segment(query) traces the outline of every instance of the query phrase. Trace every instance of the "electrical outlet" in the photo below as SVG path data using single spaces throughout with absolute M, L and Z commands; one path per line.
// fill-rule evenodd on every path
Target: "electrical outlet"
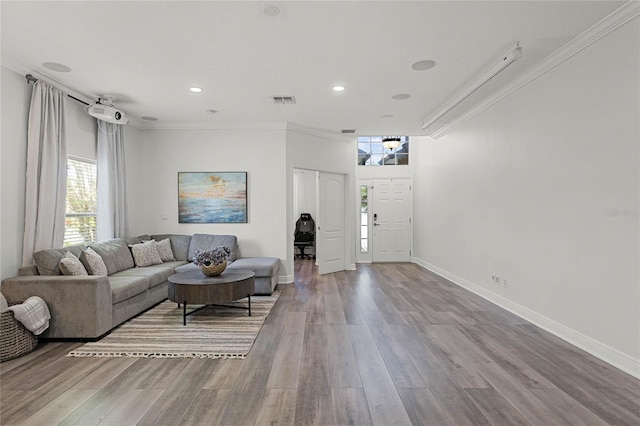
M 164 220 L 168 220 L 168 215 L 167 213 L 163 213 L 162 215 L 162 219 Z
M 507 278 L 503 278 L 503 282 L 502 283 L 504 288 L 507 288 L 508 286 L 508 282 Z

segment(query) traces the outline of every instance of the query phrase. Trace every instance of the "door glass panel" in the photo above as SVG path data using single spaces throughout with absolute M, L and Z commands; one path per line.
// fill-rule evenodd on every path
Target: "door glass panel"
M 360 208 L 361 240 L 360 253 L 368 253 L 368 186 L 362 185 L 360 188 Z

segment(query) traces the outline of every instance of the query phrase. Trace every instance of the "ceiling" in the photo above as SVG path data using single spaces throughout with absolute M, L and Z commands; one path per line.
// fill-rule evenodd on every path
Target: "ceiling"
M 127 113 L 137 128 L 222 126 L 226 124 L 288 122 L 335 132 L 354 128 L 357 134 L 422 134 L 421 121 L 519 42 L 523 49 L 523 57 L 491 83 L 490 91 L 514 78 L 626 2 L 622 1 L 287 1 L 261 2 L 243 1 L 0 1 L 2 65 L 18 72 L 31 72 L 93 99 L 106 94 L 116 97 L 115 105 Z M 434 69 L 415 72 L 410 65 L 425 58 L 436 62 Z M 72 69 L 66 73 L 52 71 L 41 65 L 46 62 L 62 63 Z M 272 96 L 295 96 L 295 105 L 274 104 Z M 265 7 L 275 5 L 280 11 L 275 17 L 265 13 Z M 196 95 L 187 90 L 194 85 L 204 90 Z M 340 94 L 331 90 L 338 83 L 346 88 Z M 393 100 L 396 94 L 410 94 L 407 100 Z M 139 120 L 142 116 L 155 117 L 158 121 Z

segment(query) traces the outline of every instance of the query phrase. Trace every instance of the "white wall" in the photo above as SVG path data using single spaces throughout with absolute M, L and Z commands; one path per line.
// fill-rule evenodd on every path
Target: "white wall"
M 301 213 L 309 213 L 315 221 L 317 213 L 317 202 L 316 198 L 317 194 L 317 182 L 318 174 L 316 171 L 312 171 L 299 169 L 294 169 L 294 175 L 296 174 L 300 176 L 300 183 L 302 188 L 299 195 L 300 197 L 300 210 L 296 213 L 294 208 L 293 226 L 295 227 L 295 223 L 299 218 Z
M 319 173 L 316 171 L 312 171 L 300 169 L 293 169 L 293 176 L 294 180 L 293 189 L 293 199 L 294 203 L 291 227 L 295 230 L 297 221 L 300 219 L 302 213 L 306 213 L 310 214 L 313 220 L 317 221 L 317 192 Z M 305 248 L 305 255 L 315 255 L 316 246 Z M 294 256 L 300 254 L 300 250 L 294 247 Z
M 293 172 L 295 168 L 325 172 L 344 173 L 346 185 L 345 216 L 347 243 L 346 251 L 347 261 L 350 267 L 355 264 L 354 234 L 355 230 L 355 207 L 353 202 L 355 195 L 355 179 L 354 175 L 355 165 L 354 151 L 355 147 L 355 139 L 351 140 L 338 136 L 321 133 L 307 132 L 295 125 L 289 127 L 286 133 L 286 185 L 287 205 L 286 212 L 288 224 L 295 223 L 293 216 L 293 205 L 292 188 Z M 284 263 L 287 274 L 287 282 L 293 281 L 293 254 L 294 228 L 288 225 L 286 235 L 287 258 Z
M 24 220 L 25 185 L 28 115 L 32 86 L 27 84 L 25 77 L 6 68 L 0 67 L 1 89 L 0 96 L 1 100 L 0 179 L 1 188 L 0 223 L 0 244 L 1 248 L 0 261 L 0 268 L 1 278 L 15 276 L 22 262 L 22 248 Z
M 285 130 L 148 130 L 138 132 L 137 140 L 129 145 L 127 161 L 128 197 L 131 235 L 167 233 L 191 234 L 198 233 L 232 234 L 238 237 L 241 256 L 268 256 L 286 259 L 287 253 L 285 239 L 286 231 L 289 227 L 284 210 L 286 206 L 285 185 Z M 177 172 L 211 172 L 216 171 L 248 171 L 248 224 L 178 224 Z M 168 220 L 161 219 L 164 213 L 168 214 Z
M 427 137 L 411 146 L 420 166 L 416 171 L 415 230 L 415 253 L 418 262 L 498 302 L 622 368 L 640 375 L 640 348 L 639 203 L 640 137 L 638 124 L 640 83 L 639 26 L 636 18 L 436 142 Z M 492 272 L 507 280 L 507 288 L 498 286 L 489 279 Z

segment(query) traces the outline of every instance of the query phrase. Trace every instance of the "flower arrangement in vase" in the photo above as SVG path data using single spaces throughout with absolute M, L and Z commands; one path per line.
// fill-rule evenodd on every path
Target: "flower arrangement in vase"
M 194 264 L 199 266 L 204 275 L 209 276 L 216 276 L 221 274 L 225 269 L 227 265 L 227 258 L 231 251 L 229 247 L 225 246 L 218 246 L 211 250 L 200 249 L 195 251 L 194 258 Z

